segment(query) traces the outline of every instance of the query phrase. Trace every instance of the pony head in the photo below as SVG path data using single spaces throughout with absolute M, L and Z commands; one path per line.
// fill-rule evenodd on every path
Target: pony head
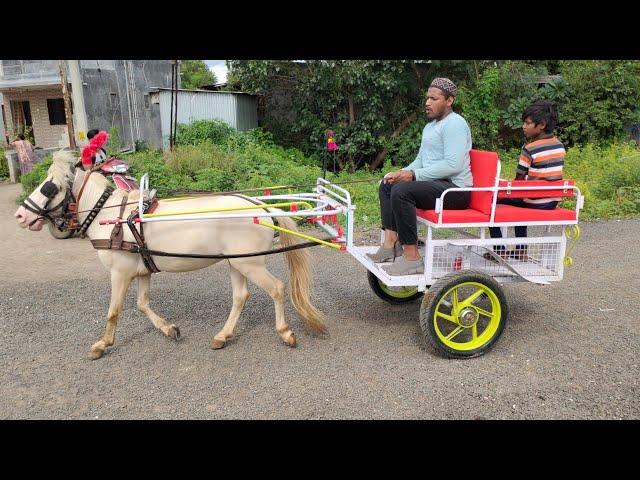
M 42 229 L 45 218 L 53 219 L 64 214 L 75 174 L 75 164 L 78 160 L 71 151 L 57 151 L 53 156 L 53 162 L 47 173 L 47 177 L 25 200 L 14 215 L 19 226 L 23 228 L 29 227 L 30 230 L 38 231 Z

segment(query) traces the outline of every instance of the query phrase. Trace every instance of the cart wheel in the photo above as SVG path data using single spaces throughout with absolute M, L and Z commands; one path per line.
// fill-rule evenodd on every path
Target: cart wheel
M 423 293 L 418 291 L 417 286 L 397 287 L 390 287 L 385 284 L 370 271 L 368 271 L 368 278 L 369 284 L 376 295 L 380 298 L 390 303 L 397 304 L 401 304 L 413 301 L 423 295 Z
M 420 312 L 420 326 L 425 336 L 437 351 L 450 358 L 469 358 L 482 355 L 492 347 L 502 334 L 508 317 L 508 307 L 502 287 L 491 277 L 479 271 L 468 270 L 463 272 L 456 272 L 442 277 L 425 293 Z
M 69 238 L 74 235 L 75 231 L 71 230 L 64 229 L 64 230 L 59 229 L 56 225 L 51 222 L 47 222 L 49 231 L 52 236 L 57 239 L 65 239 Z

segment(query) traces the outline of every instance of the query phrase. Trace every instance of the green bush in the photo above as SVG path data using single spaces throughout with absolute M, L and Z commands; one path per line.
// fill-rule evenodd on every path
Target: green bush
M 560 69 L 567 86 L 566 101 L 560 105 L 560 121 L 563 127 L 563 136 L 569 145 L 618 141 L 629 136 L 624 127 L 640 122 L 640 61 L 619 60 L 613 61 L 595 60 L 597 61 L 560 61 Z
M 16 199 L 16 204 L 21 204 L 26 197 L 41 183 L 46 179 L 48 170 L 52 163 L 53 158 L 50 154 L 44 157 L 42 162 L 35 164 L 31 171 L 20 176 L 20 180 L 23 190 L 22 194 Z
M 2 148 L 0 148 L 0 180 L 3 180 L 9 178 L 9 173 L 8 162 L 5 156 L 5 150 Z
M 122 149 L 122 146 L 119 134 L 119 130 L 117 126 L 113 126 L 109 131 L 109 137 L 106 144 L 104 148 L 109 156 L 115 156 L 120 149 Z
M 178 124 L 176 138 L 176 145 L 198 145 L 208 140 L 213 143 L 219 145 L 224 143 L 228 137 L 234 133 L 234 129 L 225 122 L 217 120 L 198 120 L 188 125 L 182 124 Z

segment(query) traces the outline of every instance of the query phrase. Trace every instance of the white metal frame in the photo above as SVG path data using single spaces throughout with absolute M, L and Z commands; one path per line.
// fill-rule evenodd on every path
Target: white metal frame
M 525 244 L 530 245 L 553 245 L 557 250 L 557 268 L 548 275 L 537 275 L 533 277 L 516 265 L 492 266 L 492 271 L 488 272 L 499 282 L 504 283 L 519 281 L 528 281 L 543 284 L 563 279 L 563 259 L 566 248 L 566 239 L 563 235 L 519 238 L 511 237 L 496 239 L 486 238 L 486 227 L 504 227 L 520 225 L 544 225 L 550 228 L 555 225 L 573 225 L 578 223 L 579 210 L 584 206 L 584 198 L 578 187 L 569 185 L 565 182 L 564 186 L 514 187 L 509 184 L 502 187 L 498 186 L 500 167 L 498 162 L 495 185 L 491 187 L 449 188 L 437 199 L 435 209 L 438 214 L 438 222 L 434 223 L 417 216 L 417 221 L 427 227 L 424 253 L 425 273 L 420 275 L 390 276 L 381 267 L 385 265 L 372 262 L 366 254 L 375 252 L 379 246 L 356 246 L 353 241 L 354 213 L 357 206 L 352 204 L 351 195 L 347 190 L 321 178 L 317 179 L 315 193 L 307 193 L 259 196 L 254 198 L 258 200 L 270 200 L 303 201 L 316 204 L 314 208 L 294 211 L 239 213 L 240 212 L 218 213 L 181 214 L 159 217 L 145 217 L 143 211 L 143 202 L 149 187 L 148 174 L 144 174 L 140 181 L 141 196 L 139 202 L 140 221 L 145 222 L 274 217 L 315 217 L 315 224 L 329 234 L 337 241 L 343 243 L 350 254 L 389 287 L 399 287 L 416 286 L 419 291 L 424 291 L 439 278 L 434 272 L 434 262 L 437 249 L 471 249 L 480 247 L 487 249 L 495 245 Z M 550 189 L 566 190 L 571 189 L 576 191 L 576 220 L 552 221 L 494 222 L 498 192 L 518 190 L 548 190 Z M 490 218 L 489 222 L 457 223 L 442 223 L 444 195 L 453 191 L 474 191 L 493 192 Z M 342 235 L 332 226 L 322 220 L 325 215 L 345 214 L 346 218 L 346 230 Z M 434 230 L 442 228 L 458 230 L 470 238 L 458 239 L 434 239 Z M 464 230 L 473 227 L 480 227 L 480 236 L 475 235 Z
M 564 235 L 525 238 L 509 237 L 494 239 L 486 237 L 486 227 L 533 226 L 540 225 L 548 227 L 574 225 L 578 223 L 579 211 L 584 207 L 584 197 L 577 186 L 569 185 L 567 181 L 561 186 L 536 186 L 514 187 L 509 180 L 506 186 L 499 186 L 501 165 L 498 161 L 494 186 L 486 187 L 451 188 L 444 191 L 436 201 L 435 210 L 438 214 L 438 219 L 435 223 L 418 216 L 416 221 L 427 226 L 425 249 L 422 255 L 424 260 L 425 273 L 420 275 L 390 276 L 382 268 L 385 264 L 375 264 L 365 255 L 377 251 L 378 246 L 348 246 L 347 250 L 372 273 L 389 287 L 399 287 L 416 286 L 419 291 L 423 291 L 437 280 L 438 276 L 434 276 L 434 268 L 435 252 L 437 248 L 474 247 L 491 248 L 495 245 L 511 245 L 516 244 L 550 246 L 554 247 L 556 268 L 547 275 L 530 275 L 526 268 L 518 262 L 505 262 L 497 266 L 491 265 L 488 273 L 501 283 L 525 281 L 541 284 L 562 280 L 564 271 L 564 257 L 566 250 L 566 239 Z M 576 220 L 494 222 L 499 191 L 536 190 L 550 190 L 548 189 L 566 191 L 570 188 L 576 192 Z M 493 192 L 491 210 L 488 222 L 442 223 L 444 195 L 453 191 L 466 191 Z M 434 239 L 434 229 L 458 229 L 470 238 L 451 240 Z M 473 227 L 480 227 L 480 235 L 476 236 L 464 230 Z

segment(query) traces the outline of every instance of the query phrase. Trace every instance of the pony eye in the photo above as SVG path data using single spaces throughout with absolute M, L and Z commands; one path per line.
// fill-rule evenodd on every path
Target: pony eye
M 46 197 L 50 199 L 54 197 L 58 192 L 58 188 L 52 181 L 48 181 L 43 184 L 43 185 L 40 190 L 40 194 L 41 193 Z

